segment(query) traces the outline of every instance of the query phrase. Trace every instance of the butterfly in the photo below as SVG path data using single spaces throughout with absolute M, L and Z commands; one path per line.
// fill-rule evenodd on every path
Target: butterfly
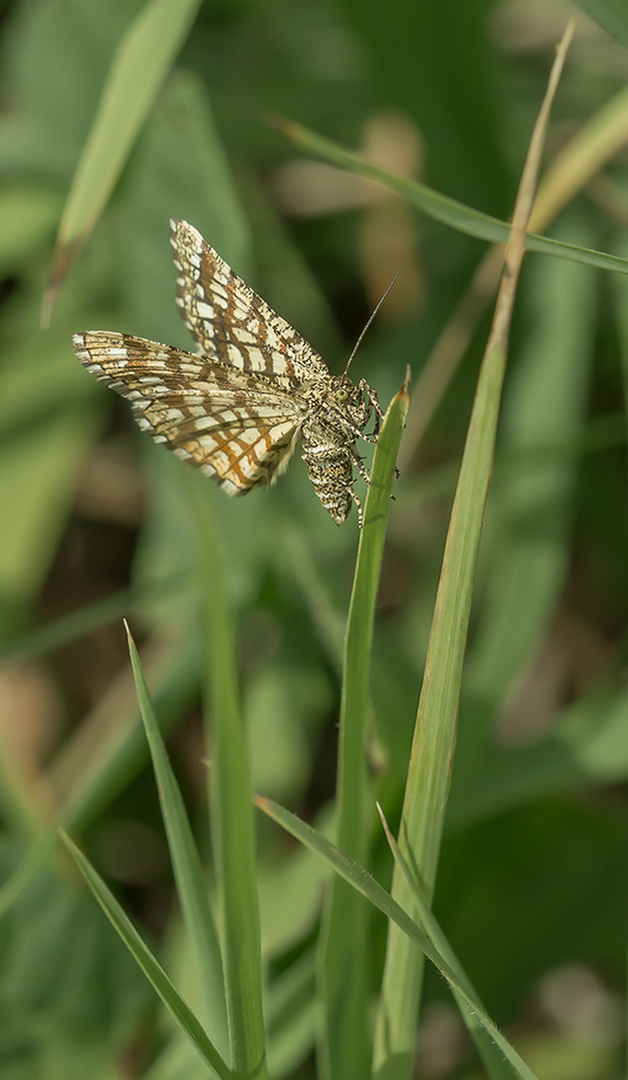
M 130 402 L 139 427 L 218 482 L 228 495 L 241 495 L 258 486 L 272 484 L 286 468 L 300 437 L 303 459 L 318 498 L 337 524 L 344 523 L 354 502 L 362 525 L 362 506 L 353 489 L 354 469 L 367 483 L 371 481 L 355 445 L 358 439 L 376 443 L 383 415 L 376 394 L 362 378 L 356 387 L 345 374 L 334 377 L 313 347 L 240 278 L 188 222 L 173 219 L 170 233 L 177 275 L 176 303 L 200 352 L 193 353 L 123 333 L 90 330 L 73 336 L 74 351 L 85 368 Z M 372 433 L 364 433 L 372 415 L 375 419 Z

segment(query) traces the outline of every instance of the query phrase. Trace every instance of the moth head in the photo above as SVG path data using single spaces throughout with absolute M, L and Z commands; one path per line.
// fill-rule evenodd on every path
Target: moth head
M 332 392 L 334 401 L 342 406 L 347 405 L 357 405 L 359 402 L 359 391 L 344 374 L 333 379 L 333 388 Z

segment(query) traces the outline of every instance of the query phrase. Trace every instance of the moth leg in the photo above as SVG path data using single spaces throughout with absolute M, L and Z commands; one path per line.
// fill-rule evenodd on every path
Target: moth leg
M 363 510 L 362 505 L 359 499 L 355 493 L 352 487 L 348 487 L 348 492 L 356 507 L 358 519 L 358 526 L 361 530 L 363 526 Z
M 370 485 L 370 476 L 361 458 L 358 454 L 354 446 L 350 446 L 350 450 L 352 459 L 359 474 L 366 483 Z
M 384 415 L 379 402 L 377 392 L 368 385 L 363 378 L 358 385 L 365 397 L 365 403 L 366 413 L 365 422 L 369 421 L 372 410 L 375 412 L 374 429 L 370 435 L 361 436 L 370 442 L 376 442 Z
M 371 388 L 369 388 L 369 393 L 371 402 L 375 410 L 376 416 L 375 425 L 376 423 L 376 431 L 379 431 L 380 424 L 384 419 L 384 415 L 379 402 L 377 392 Z

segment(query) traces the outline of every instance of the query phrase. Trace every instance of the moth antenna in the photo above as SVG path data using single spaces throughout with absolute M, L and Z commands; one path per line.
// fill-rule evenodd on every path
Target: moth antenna
M 344 379 L 347 374 L 350 365 L 359 347 L 382 305 L 396 283 L 402 270 L 399 270 L 385 292 L 381 297 L 360 334 L 347 362 L 346 366 L 341 377 Z

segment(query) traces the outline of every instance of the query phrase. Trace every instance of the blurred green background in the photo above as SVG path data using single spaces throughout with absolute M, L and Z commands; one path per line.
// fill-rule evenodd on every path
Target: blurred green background
M 354 361 L 353 378 L 365 377 L 386 405 L 410 364 L 415 381 L 466 291 L 487 246 L 421 216 L 386 190 L 302 156 L 271 120 L 286 116 L 368 156 L 384 169 L 427 184 L 485 213 L 507 220 L 557 39 L 574 9 L 581 15 L 553 115 L 546 155 L 548 162 L 589 123 L 591 174 L 546 232 L 564 241 L 628 257 L 628 109 L 622 95 L 628 74 L 628 20 L 624 3 L 515 0 L 328 0 L 205 0 L 149 112 L 107 205 L 61 285 L 48 331 L 39 326 L 60 216 L 117 47 L 142 5 L 138 0 L 15 0 L 1 9 L 0 216 L 0 613 L 1 877 L 9 879 L 56 809 L 185 985 L 186 966 L 157 798 L 138 721 L 121 616 L 130 619 L 191 814 L 207 848 L 195 601 L 189 577 L 192 544 L 179 462 L 138 433 L 127 406 L 82 370 L 70 346 L 73 332 L 109 328 L 192 348 L 174 302 L 175 274 L 168 241 L 168 218 L 186 218 L 340 372 L 372 308 L 399 269 L 401 276 Z M 628 361 L 628 286 L 623 276 L 533 254 L 526 261 L 517 303 L 495 471 L 480 556 L 446 836 L 434 908 L 487 1007 L 543 1077 L 599 1078 L 619 1075 L 624 1037 L 626 925 L 625 781 L 628 774 L 628 700 L 625 677 L 628 580 L 624 396 Z M 342 633 L 357 542 L 355 515 L 339 530 L 322 509 L 297 458 L 275 488 L 233 501 L 206 485 L 226 553 L 239 633 L 242 688 L 255 787 L 319 824 L 327 820 L 334 781 Z M 8 1079 L 192 1075 L 139 973 L 65 865 L 52 863 L 35 878 L 0 922 L 0 1075 Z M 371 761 L 379 798 L 392 824 L 398 819 L 430 621 L 456 474 L 489 315 L 484 314 L 419 446 L 411 411 L 381 582 L 373 661 Z M 313 1077 L 313 946 L 325 877 L 321 864 L 260 822 L 260 881 L 272 1076 Z M 479 1076 L 463 1028 L 442 983 L 430 973 L 421 1021 L 417 1077 Z M 625 134 L 597 160 L 592 145 L 613 100 Z M 386 885 L 392 869 L 384 838 L 374 829 L 373 867 Z M 372 979 L 379 984 L 386 926 L 374 919 Z

